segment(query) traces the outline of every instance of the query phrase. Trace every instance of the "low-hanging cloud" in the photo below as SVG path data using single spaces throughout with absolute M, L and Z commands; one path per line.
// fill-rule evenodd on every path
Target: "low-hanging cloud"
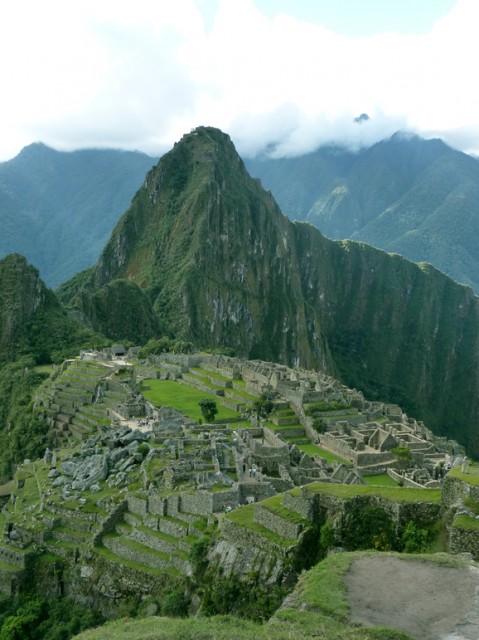
M 475 81 L 477 62 L 475 27 L 479 13 L 476 0 L 459 0 L 450 12 L 435 22 L 429 33 L 414 36 L 391 33 L 353 39 L 282 13 L 271 19 L 259 12 L 253 0 L 219 0 L 215 13 L 204 19 L 205 4 L 199 0 L 177 0 L 173 3 L 159 3 L 154 0 L 109 0 L 66 3 L 61 0 L 26 1 L 2 4 L 0 27 L 0 55 L 5 63 L 0 119 L 3 160 L 14 155 L 23 146 L 37 139 L 62 150 L 93 146 L 138 149 L 157 156 L 197 125 L 217 126 L 228 132 L 244 156 L 265 152 L 289 156 L 311 151 L 320 145 L 334 143 L 353 148 L 367 146 L 401 129 L 444 138 L 449 144 L 473 153 L 479 151 L 479 86 Z M 360 123 L 353 120 L 365 112 L 371 119 Z

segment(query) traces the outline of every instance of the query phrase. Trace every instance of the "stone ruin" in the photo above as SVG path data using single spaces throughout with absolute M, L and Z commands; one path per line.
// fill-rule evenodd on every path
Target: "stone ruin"
M 164 354 L 151 360 L 161 368 L 161 377 L 176 379 L 187 378 L 191 368 L 199 367 L 235 381 L 242 380 L 248 393 L 257 396 L 266 391 L 276 396 L 276 406 L 283 402 L 292 409 L 310 441 L 348 461 L 354 474 L 340 474 L 355 482 L 360 481 L 361 476 L 387 472 L 395 479 L 409 486 L 437 487 L 448 468 L 464 456 L 464 449 L 456 442 L 437 437 L 420 422 L 407 416 L 398 405 L 367 401 L 361 392 L 347 387 L 332 377 L 321 372 L 293 369 L 283 365 L 260 361 L 246 361 L 225 356 Z M 310 471 L 298 475 L 283 472 L 282 477 L 288 476 L 297 484 L 293 478 L 317 478 L 334 480 L 335 476 L 331 471 L 324 473 L 328 465 L 316 455 L 313 460 L 307 455 L 303 463 Z M 398 475 L 398 462 L 392 450 L 397 447 L 405 447 L 411 450 L 413 464 L 411 469 Z M 296 468 L 298 454 L 293 452 L 294 463 L 284 466 Z M 269 441 L 279 437 L 271 433 Z M 268 465 L 267 455 L 263 465 Z

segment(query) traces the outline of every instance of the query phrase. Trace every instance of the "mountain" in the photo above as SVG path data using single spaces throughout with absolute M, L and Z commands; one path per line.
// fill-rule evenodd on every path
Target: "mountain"
M 82 325 L 68 314 L 54 293 L 42 281 L 36 268 L 28 264 L 25 258 L 18 254 L 11 254 L 0 260 L 0 364 L 24 354 L 32 358 L 34 362 L 50 361 L 51 354 L 56 352 L 61 360 L 64 351 L 68 353 L 87 343 L 98 343 L 104 339 Z
M 452 149 L 440 140 L 425 140 L 415 136 L 398 133 L 389 139 L 357 152 L 335 147 L 325 147 L 305 156 L 279 159 L 263 158 L 247 161 L 248 169 L 253 176 L 260 178 L 264 186 L 272 191 L 282 210 L 293 219 L 311 222 L 329 238 L 360 240 L 387 251 L 401 254 L 413 261 L 429 262 L 455 280 L 469 285 L 479 293 L 479 164 L 477 159 Z
M 145 154 L 110 150 L 85 150 L 68 153 L 55 151 L 39 142 L 24 148 L 18 156 L 9 161 L 0 163 L 0 258 L 12 252 L 25 255 L 31 264 L 37 267 L 46 283 L 54 287 L 95 262 L 120 216 L 128 207 L 145 174 L 155 161 Z
M 291 222 L 280 210 L 270 193 L 264 191 L 259 181 L 250 178 L 229 137 L 215 128 L 200 127 L 186 136 L 153 168 L 112 234 L 96 265 L 61 288 L 58 294 L 81 316 L 90 322 L 94 329 L 113 337 L 128 325 L 133 332 L 123 337 L 136 340 L 135 327 L 141 327 L 142 339 L 155 335 L 153 326 L 145 328 L 145 310 L 165 331 L 203 347 L 231 346 L 239 355 L 326 370 L 370 396 L 397 402 L 411 415 L 423 419 L 439 434 L 448 435 L 466 445 L 473 454 L 479 453 L 479 373 L 479 301 L 469 287 L 459 285 L 428 264 L 416 264 L 361 243 L 329 240 L 310 224 Z M 108 287 L 125 287 L 126 282 L 138 302 L 132 305 L 107 293 Z M 97 304 L 108 296 L 108 305 Z

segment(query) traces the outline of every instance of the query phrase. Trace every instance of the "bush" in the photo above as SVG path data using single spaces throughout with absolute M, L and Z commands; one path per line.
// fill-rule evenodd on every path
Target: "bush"
M 179 587 L 165 593 L 161 602 L 161 616 L 180 617 L 184 617 L 188 616 L 188 609 L 190 601 L 186 594 L 184 589 Z
M 148 453 L 149 453 L 150 449 L 149 445 L 143 442 L 144 443 L 139 444 L 136 451 L 142 455 L 144 459 Z
M 375 549 L 381 551 L 387 551 L 393 549 L 397 546 L 396 541 L 395 527 L 391 518 L 387 512 L 379 506 L 361 498 L 350 501 L 348 508 L 338 527 L 338 535 L 339 543 L 349 551 L 361 549 Z
M 215 400 L 209 399 L 203 399 L 198 402 L 203 416 L 207 422 L 211 422 L 214 420 L 215 416 L 218 412 L 217 404 Z
M 429 545 L 431 537 L 430 532 L 426 529 L 416 526 L 413 521 L 409 521 L 406 526 L 401 536 L 402 550 L 407 553 L 421 553 L 426 551 Z

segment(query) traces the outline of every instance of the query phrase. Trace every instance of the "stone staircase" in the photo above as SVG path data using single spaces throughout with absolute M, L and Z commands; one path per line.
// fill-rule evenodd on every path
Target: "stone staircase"
M 125 561 L 136 568 L 148 572 L 165 571 L 175 575 L 191 575 L 192 568 L 189 559 L 190 547 L 199 540 L 206 525 L 206 517 L 178 510 L 178 496 L 169 496 L 164 498 L 132 495 L 128 499 L 128 507 L 123 516 L 115 525 L 113 529 L 101 537 L 101 541 L 97 551 L 102 552 L 101 548 L 108 550 L 108 558 L 112 561 L 120 563 Z
M 42 401 L 51 414 L 51 433 L 56 447 L 66 446 L 70 438 L 80 442 L 87 438 L 90 433 L 100 425 L 110 423 L 109 411 L 128 398 L 128 392 L 121 383 L 109 378 L 115 371 L 110 367 L 97 362 L 78 360 L 68 361 L 48 389 L 43 389 L 43 396 Z
M 47 509 L 42 512 L 43 519 L 49 519 L 52 524 L 49 534 L 43 542 L 43 547 L 47 551 L 63 558 L 69 558 L 78 554 L 82 546 L 91 545 L 94 537 L 100 530 L 102 517 L 98 514 L 94 513 L 84 513 L 77 509 L 70 509 L 54 504 L 47 504 Z

